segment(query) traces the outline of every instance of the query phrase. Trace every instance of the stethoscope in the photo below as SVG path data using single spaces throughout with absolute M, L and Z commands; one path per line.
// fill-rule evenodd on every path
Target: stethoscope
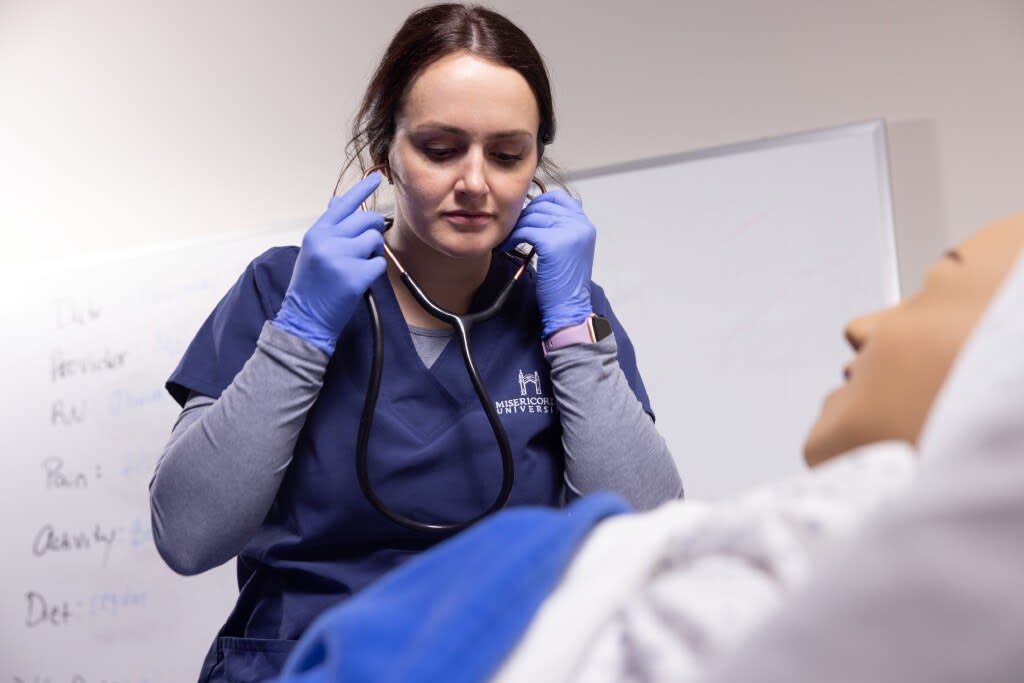
M 380 388 L 383 362 L 383 344 L 382 325 L 376 301 L 371 289 L 366 292 L 365 300 L 371 323 L 373 354 L 369 381 L 357 435 L 356 458 L 357 477 L 363 493 L 376 509 L 391 520 L 408 529 L 433 534 L 451 534 L 467 528 L 484 517 L 503 508 L 510 498 L 514 480 L 514 461 L 508 437 L 475 365 L 470 345 L 469 334 L 474 325 L 490 319 L 500 311 L 514 286 L 528 266 L 534 254 L 532 246 L 525 253 L 505 254 L 510 258 L 521 263 L 511 279 L 496 296 L 490 307 L 477 312 L 458 315 L 439 307 L 419 286 L 385 243 L 383 249 L 385 256 L 396 268 L 404 285 L 424 310 L 436 318 L 452 326 L 459 343 L 465 367 L 500 448 L 502 464 L 502 485 L 493 503 L 482 513 L 466 521 L 455 523 L 431 523 L 415 520 L 388 507 L 373 489 L 368 473 L 368 444 L 377 400 Z M 364 178 L 376 171 L 386 169 L 383 163 L 366 170 Z M 539 179 L 533 177 L 533 181 L 544 193 L 547 189 Z M 365 201 L 360 208 L 366 210 Z

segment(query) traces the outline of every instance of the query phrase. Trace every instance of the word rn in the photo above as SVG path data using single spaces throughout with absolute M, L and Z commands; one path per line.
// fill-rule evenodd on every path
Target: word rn
M 67 402 L 59 399 L 51 403 L 50 422 L 52 426 L 70 426 L 84 422 L 86 415 L 86 404 L 84 400 L 78 403 Z

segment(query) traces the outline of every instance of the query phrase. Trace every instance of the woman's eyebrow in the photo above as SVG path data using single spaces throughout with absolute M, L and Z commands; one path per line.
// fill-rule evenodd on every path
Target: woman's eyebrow
M 432 131 L 439 131 L 462 136 L 466 136 L 470 134 L 466 131 L 457 127 L 440 123 L 431 122 L 427 122 L 415 126 L 414 131 L 418 133 Z M 512 129 L 514 130 L 500 131 L 488 135 L 488 139 L 515 137 L 532 137 L 533 133 L 524 129 Z

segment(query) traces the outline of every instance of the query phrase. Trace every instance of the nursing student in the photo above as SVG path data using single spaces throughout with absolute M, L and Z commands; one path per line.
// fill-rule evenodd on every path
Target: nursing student
M 516 472 L 508 505 L 559 506 L 592 490 L 613 490 L 641 510 L 682 495 L 681 479 L 659 434 L 630 342 L 601 288 L 590 281 L 596 234 L 580 203 L 560 188 L 528 198 L 536 174 L 554 171 L 544 154 L 556 131 L 546 66 L 529 38 L 507 18 L 484 8 L 445 3 L 414 12 L 395 35 L 370 82 L 353 125 L 349 164 L 378 169 L 331 202 L 297 247 L 276 247 L 256 257 L 204 322 L 166 386 L 183 408 L 150 484 L 155 545 L 173 570 L 196 574 L 238 556 L 239 599 L 204 661 L 200 681 L 254 681 L 273 676 L 313 618 L 445 537 L 396 524 L 368 501 L 357 479 L 356 439 L 372 365 L 371 317 L 363 301 L 368 289 L 377 301 L 383 334 L 383 375 L 368 445 L 368 470 L 376 495 L 400 515 L 427 523 L 458 524 L 487 512 L 502 485 L 502 461 L 494 433 L 470 381 L 451 327 L 426 312 L 403 283 L 397 261 L 438 306 L 458 314 L 486 309 L 521 266 L 503 253 L 524 242 L 534 247 L 537 261 L 514 285 L 499 314 L 470 330 L 475 364 L 507 431 Z M 359 207 L 386 183 L 394 195 L 394 219 Z M 397 259 L 384 258 L 385 244 Z

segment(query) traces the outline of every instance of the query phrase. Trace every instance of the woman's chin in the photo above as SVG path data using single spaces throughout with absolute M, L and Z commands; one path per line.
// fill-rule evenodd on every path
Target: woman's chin
M 493 249 L 502 242 L 495 233 L 475 233 L 447 236 L 436 244 L 436 249 L 450 258 L 462 260 L 473 260 L 488 256 Z

